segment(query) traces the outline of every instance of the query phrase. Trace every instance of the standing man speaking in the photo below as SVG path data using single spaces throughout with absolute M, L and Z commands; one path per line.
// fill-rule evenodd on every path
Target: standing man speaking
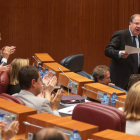
M 115 85 L 125 89 L 127 88 L 128 81 L 131 74 L 135 74 L 139 72 L 140 62 L 140 58 L 139 53 L 134 54 L 130 54 L 130 55 L 126 52 L 125 51 L 125 45 L 132 46 L 138 48 L 140 48 L 140 35 L 139 37 L 140 31 L 140 14 L 135 14 L 131 16 L 129 23 L 129 28 L 124 30 L 116 31 L 111 38 L 109 43 L 105 50 L 105 55 L 111 58 L 110 69 L 111 80 Z

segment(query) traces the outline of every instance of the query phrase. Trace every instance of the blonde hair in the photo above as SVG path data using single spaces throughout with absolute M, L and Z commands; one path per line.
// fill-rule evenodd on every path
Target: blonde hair
M 136 120 L 140 119 L 140 81 L 138 82 L 137 82 L 133 85 L 132 86 L 128 92 L 126 99 L 124 104 L 123 111 L 126 116 L 126 119 L 132 120 Z
M 14 59 L 11 63 L 9 67 L 9 71 L 10 83 L 11 85 L 15 85 L 19 83 L 18 76 L 20 69 L 24 66 L 29 65 L 29 59 L 25 59 L 17 58 L 19 59 Z

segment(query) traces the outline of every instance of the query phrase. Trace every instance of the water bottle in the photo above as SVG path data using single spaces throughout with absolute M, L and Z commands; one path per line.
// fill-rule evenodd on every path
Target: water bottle
M 44 76 L 48 74 L 48 72 L 49 72 L 47 68 L 45 68 L 44 75 Z
M 41 78 L 41 83 L 44 81 L 42 81 L 44 73 L 43 72 L 41 66 L 39 66 L 39 71 Z
M 106 92 L 105 94 L 104 92 L 104 94 L 101 100 L 101 104 L 109 105 L 109 99 Z
M 2 121 L 6 122 L 5 117 L 4 119 L 4 114 L 2 113 L 0 113 L 0 121 Z M 1 129 L 0 132 L 0 140 L 2 140 L 1 135 Z
M 116 107 L 116 103 L 115 99 L 117 99 L 116 91 L 115 93 L 114 91 L 111 97 L 111 106 Z
M 74 128 L 73 133 L 70 137 L 70 140 L 81 140 L 81 136 L 79 134 L 77 129 L 75 129 Z

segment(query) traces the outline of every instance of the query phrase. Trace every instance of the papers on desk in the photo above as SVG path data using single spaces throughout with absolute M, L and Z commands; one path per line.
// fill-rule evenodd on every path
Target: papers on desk
M 69 104 L 68 103 L 69 107 L 64 107 L 66 108 L 60 109 L 57 111 L 60 113 L 62 113 L 72 115 L 74 109 L 77 104 L 81 104 L 79 103 L 75 104 Z M 91 102 L 89 100 L 85 100 L 85 102 Z M 66 104 L 64 105 L 66 106 Z M 60 104 L 61 104 L 61 103 L 60 102 Z
M 59 109 L 58 112 L 61 113 L 72 115 L 74 109 L 76 105 L 74 105 L 72 106 L 66 107 L 62 109 Z
M 130 46 L 125 45 L 125 50 L 128 54 L 139 53 L 140 53 L 140 48 L 137 48 Z

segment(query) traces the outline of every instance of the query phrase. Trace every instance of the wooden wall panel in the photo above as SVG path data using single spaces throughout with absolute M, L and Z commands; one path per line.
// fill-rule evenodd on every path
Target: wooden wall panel
M 10 56 L 9 63 L 15 58 L 29 58 L 32 64 L 31 56 L 35 53 L 45 52 L 49 54 L 59 63 L 64 57 L 71 55 L 80 53 L 84 54 L 85 58 L 84 70 L 91 74 L 93 68 L 97 65 L 102 64 L 109 66 L 110 58 L 108 58 L 104 55 L 104 51 L 112 35 L 116 30 L 120 30 L 128 28 L 128 24 L 130 16 L 136 13 L 140 13 L 140 0 L 39 0 L 41 1 L 35 0 L 0 0 L 0 28 L 2 31 L 2 40 L 0 43 L 0 48 L 6 45 L 15 45 L 17 48 L 16 53 Z

